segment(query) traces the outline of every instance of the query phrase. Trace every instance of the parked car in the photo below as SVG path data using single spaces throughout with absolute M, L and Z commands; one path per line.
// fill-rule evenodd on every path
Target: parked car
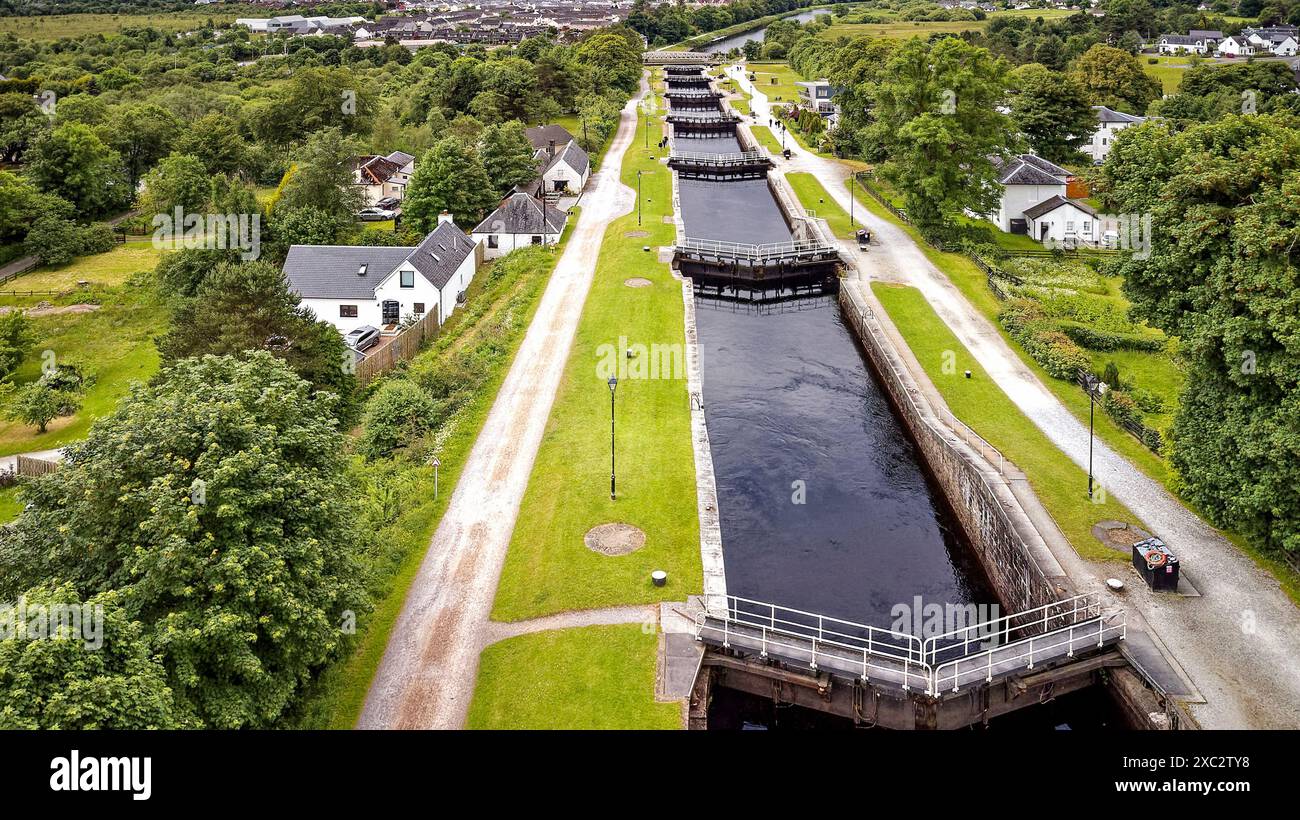
M 375 203 L 374 207 L 387 210 L 396 210 L 401 202 L 401 198 L 394 196 L 391 196 L 380 199 Z
M 393 219 L 397 216 L 395 211 L 378 207 L 367 207 L 357 212 L 356 218 L 361 221 L 384 221 Z
M 356 328 L 346 334 L 344 338 L 346 343 L 355 350 L 360 351 L 364 351 L 375 345 L 379 341 L 380 335 L 380 331 L 376 327 L 363 325 Z

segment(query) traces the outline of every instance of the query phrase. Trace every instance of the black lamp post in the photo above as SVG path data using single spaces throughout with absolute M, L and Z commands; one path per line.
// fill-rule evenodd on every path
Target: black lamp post
M 638 226 L 642 226 L 642 188 L 641 184 L 642 170 L 637 170 L 637 204 Z
M 615 416 L 614 412 L 615 406 L 615 394 L 618 380 L 616 376 L 611 376 L 608 381 L 611 397 L 611 465 L 610 488 L 610 496 L 611 500 L 615 500 L 616 494 L 615 451 Z
M 1089 453 L 1088 482 L 1088 498 L 1093 499 L 1093 448 L 1095 400 L 1106 392 L 1108 386 L 1094 376 L 1088 375 L 1086 382 L 1086 387 L 1090 400 Z

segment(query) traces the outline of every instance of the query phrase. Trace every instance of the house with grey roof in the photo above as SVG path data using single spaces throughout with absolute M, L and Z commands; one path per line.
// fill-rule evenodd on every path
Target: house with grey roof
M 406 188 L 415 169 L 415 156 L 399 151 L 394 151 L 386 156 L 369 155 L 354 158 L 354 183 L 361 188 L 364 200 L 367 205 L 372 205 L 382 199 L 389 197 L 403 198 Z
M 1089 142 L 1082 146 L 1081 150 L 1091 158 L 1096 165 L 1102 163 L 1111 149 L 1118 132 L 1133 125 L 1145 122 L 1146 118 L 1117 111 L 1104 106 L 1092 106 L 1097 117 L 1098 125 Z
M 377 327 L 385 334 L 396 334 L 403 319 L 433 314 L 441 325 L 463 300 L 482 258 L 482 251 L 471 237 L 455 225 L 450 213 L 440 214 L 438 226 L 416 247 L 292 245 L 282 268 L 289 287 L 320 320 L 332 322 L 343 335 L 362 325 Z
M 504 255 L 517 248 L 533 245 L 549 245 L 558 243 L 567 221 L 567 213 L 554 207 L 549 203 L 526 192 L 516 191 L 504 198 L 499 206 L 471 232 L 471 236 L 483 246 L 484 259 L 492 259 Z
M 543 125 L 525 129 L 525 133 L 534 149 L 533 158 L 537 168 L 537 177 L 530 182 L 517 186 L 516 190 L 525 192 L 554 201 L 562 194 L 575 193 L 582 190 L 590 177 L 591 167 L 589 156 L 567 130 L 557 125 Z
M 1029 225 L 1024 212 L 1054 197 L 1066 198 L 1068 182 L 1073 176 L 1068 170 L 1033 154 L 1022 154 L 995 162 L 999 183 L 1002 189 L 998 212 L 987 217 L 1005 232 L 1027 233 Z
M 1100 218 L 1097 212 L 1084 202 L 1069 199 L 1060 195 L 1055 195 L 1025 210 L 1023 214 L 1027 226 L 1026 233 L 1034 239 L 1060 247 L 1081 244 L 1093 245 L 1101 239 Z

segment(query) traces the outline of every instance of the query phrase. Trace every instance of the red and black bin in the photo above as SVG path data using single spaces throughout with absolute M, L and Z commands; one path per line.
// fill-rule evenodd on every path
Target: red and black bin
M 1132 548 L 1133 564 L 1138 573 L 1153 591 L 1174 592 L 1178 586 L 1180 567 L 1179 560 L 1160 538 L 1148 538 L 1134 544 Z

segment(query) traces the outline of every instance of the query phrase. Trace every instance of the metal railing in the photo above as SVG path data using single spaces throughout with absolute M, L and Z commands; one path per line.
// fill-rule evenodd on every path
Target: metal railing
M 769 164 L 770 162 L 765 152 L 757 151 L 746 151 L 738 153 L 725 153 L 715 154 L 695 152 L 685 152 L 673 151 L 670 156 L 670 161 L 679 161 L 706 164 L 714 166 L 732 166 L 760 164 Z
M 965 657 L 971 655 L 971 646 L 993 639 L 1001 645 L 1012 644 L 1012 634 L 1035 630 L 1045 633 L 1098 618 L 1101 614 L 1100 598 L 1095 594 L 1090 593 L 1075 596 L 1010 615 L 1001 616 L 965 626 L 924 639 L 924 660 L 932 666 L 946 660 L 947 656 Z
M 968 424 L 957 418 L 945 405 L 943 409 L 944 419 L 957 435 L 978 451 L 988 462 L 997 464 L 999 474 L 1005 475 L 1005 458 L 1001 452 L 976 432 Z
M 1072 658 L 1079 650 L 1103 647 L 1108 642 L 1126 639 L 1126 622 L 1121 611 L 1108 621 L 1095 595 L 1082 595 L 922 640 L 915 635 L 727 594 L 725 610 L 705 609 L 695 614 L 695 638 L 703 641 L 706 630 L 719 637 L 725 649 L 742 640 L 766 659 L 773 651 L 788 658 L 807 659 L 810 669 L 832 660 L 842 667 L 851 666 L 864 682 L 880 672 L 902 677 L 902 689 L 923 688 L 927 695 L 958 691 L 964 681 L 991 682 L 995 674 L 1033 668 L 1036 661 Z M 1010 642 L 1012 633 L 1040 625 L 1046 631 Z M 958 652 L 957 656 L 940 662 L 941 656 Z M 981 642 L 972 651 L 977 634 Z M 1057 620 L 1064 623 L 1048 629 Z M 991 628 L 991 633 L 975 632 Z
M 686 237 L 678 245 L 678 250 L 695 252 L 732 258 L 761 259 L 782 258 L 822 252 L 834 252 L 834 248 L 824 242 L 808 240 L 794 240 L 778 243 L 750 244 L 719 240 Z

